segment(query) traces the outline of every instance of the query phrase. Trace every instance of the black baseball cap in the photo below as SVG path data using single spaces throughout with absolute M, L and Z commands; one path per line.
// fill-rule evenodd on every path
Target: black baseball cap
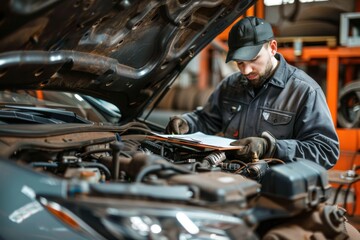
M 246 61 L 251 60 L 257 56 L 261 49 L 264 43 L 274 38 L 274 36 L 271 25 L 263 19 L 255 17 L 245 17 L 238 21 L 231 29 L 229 33 L 228 39 L 228 43 L 229 49 L 226 59 L 226 63 L 232 60 L 241 60 Z

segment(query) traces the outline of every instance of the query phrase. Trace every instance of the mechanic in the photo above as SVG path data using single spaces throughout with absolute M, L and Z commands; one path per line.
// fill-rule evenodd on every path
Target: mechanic
M 203 108 L 181 115 L 171 117 L 165 131 L 169 134 L 180 134 L 193 133 L 198 131 L 208 134 L 214 134 L 236 139 L 231 145 L 247 146 L 242 150 L 238 150 L 236 155 L 252 159 L 275 158 L 288 162 L 301 158 L 312 160 L 328 169 L 332 168 L 338 160 L 339 154 L 339 141 L 326 100 L 324 93 L 318 83 L 303 71 L 287 63 L 283 56 L 277 52 L 277 44 L 270 24 L 262 19 L 255 17 L 245 17 L 236 23 L 229 32 L 228 41 L 229 50 L 225 62 L 235 61 L 239 70 L 222 80 L 211 95 Z

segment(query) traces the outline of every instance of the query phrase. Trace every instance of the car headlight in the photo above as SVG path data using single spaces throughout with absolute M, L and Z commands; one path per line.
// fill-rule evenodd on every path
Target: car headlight
M 181 207 L 170 204 L 156 202 L 154 203 L 133 201 L 117 202 L 115 207 L 109 207 L 109 205 L 100 203 L 94 200 L 86 203 L 79 201 L 73 202 L 61 201 L 58 203 L 41 197 L 40 201 L 45 208 L 51 213 L 74 230 L 90 236 L 95 239 L 132 239 L 136 240 L 149 239 L 169 240 L 174 239 L 182 240 L 197 239 L 212 239 L 216 240 L 235 239 L 257 239 L 253 229 L 245 223 L 243 219 L 223 212 L 199 207 L 192 207 L 184 205 Z
M 253 231 L 246 225 L 242 219 L 216 211 L 172 208 L 138 208 L 134 209 L 128 208 L 106 208 L 106 215 L 102 217 L 102 223 L 114 236 L 120 239 L 124 238 L 139 239 L 216 239 L 221 240 L 238 238 L 240 234 L 250 236 Z

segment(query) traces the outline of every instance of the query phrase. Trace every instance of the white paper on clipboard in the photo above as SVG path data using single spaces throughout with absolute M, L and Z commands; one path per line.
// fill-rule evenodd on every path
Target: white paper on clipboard
M 222 150 L 234 150 L 243 148 L 245 146 L 231 146 L 230 143 L 236 140 L 224 137 L 213 135 L 208 135 L 201 132 L 196 132 L 196 133 L 177 135 L 173 135 L 153 133 L 154 135 L 153 137 L 149 135 L 149 139 L 150 138 L 172 142 L 182 143 L 186 145 L 196 146 L 201 147 L 205 147 Z

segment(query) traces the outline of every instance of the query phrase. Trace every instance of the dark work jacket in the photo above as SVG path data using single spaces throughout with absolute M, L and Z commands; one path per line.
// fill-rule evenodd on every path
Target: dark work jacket
M 339 141 L 326 100 L 324 93 L 318 83 L 303 71 L 287 63 L 281 54 L 276 54 L 279 64 L 273 76 L 263 86 L 256 95 L 251 86 L 246 84 L 239 72 L 233 74 L 223 80 L 216 88 L 203 108 L 183 115 L 190 125 L 190 132 L 200 131 L 209 134 L 222 134 L 226 137 L 237 139 L 253 136 L 260 136 L 263 131 L 269 131 L 276 139 L 276 149 L 274 157 L 287 162 L 293 161 L 297 158 L 303 158 L 314 161 L 328 169 L 334 166 L 339 156 Z

